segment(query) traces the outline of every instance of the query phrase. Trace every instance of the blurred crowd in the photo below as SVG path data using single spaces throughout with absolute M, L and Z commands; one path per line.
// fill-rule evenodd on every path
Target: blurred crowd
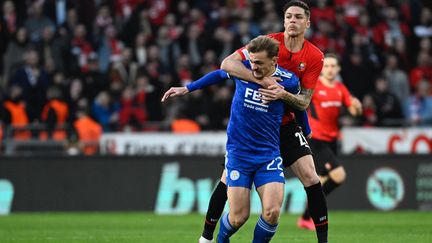
M 49 128 L 71 126 L 77 130 L 79 122 L 86 118 L 85 128 L 94 126 L 104 132 L 124 131 L 197 130 L 222 130 L 226 128 L 234 85 L 229 81 L 216 87 L 211 87 L 181 98 L 160 103 L 161 95 L 171 86 L 184 85 L 217 68 L 225 57 L 258 35 L 283 31 L 283 6 L 287 0 L 107 0 L 37 0 L 7 1 L 2 0 L 0 18 L 0 78 L 1 122 L 3 129 L 11 125 L 48 128 L 48 133 L 36 135 L 42 138 L 71 136 Z M 358 120 L 347 119 L 343 122 L 361 126 L 432 126 L 432 1 L 374 0 L 314 0 L 306 1 L 311 7 L 311 26 L 306 37 L 323 51 L 336 53 L 340 58 L 342 69 L 340 80 L 363 102 L 364 116 Z M 15 136 L 36 136 L 32 131 L 30 135 L 23 131 Z

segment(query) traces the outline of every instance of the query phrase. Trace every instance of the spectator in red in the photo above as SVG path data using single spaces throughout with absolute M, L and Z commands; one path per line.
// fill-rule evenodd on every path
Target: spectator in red
M 116 14 L 115 12 L 116 17 L 121 19 L 122 21 L 123 22 L 129 19 L 129 18 L 132 14 L 133 10 L 134 11 L 138 4 L 145 2 L 145 0 L 115 0 L 115 4 Z
M 357 25 L 358 23 L 358 19 L 363 9 L 364 11 L 364 7 L 366 4 L 366 0 L 335 0 L 334 4 L 336 5 L 334 6 L 341 6 L 344 10 L 345 20 L 349 25 L 353 27 Z
M 170 9 L 171 0 L 149 0 L 145 2 L 150 7 L 148 11 L 150 20 L 153 25 L 158 26 L 162 25 L 164 20 L 165 16 L 169 13 Z
M 428 53 L 423 51 L 418 54 L 417 59 L 417 66 L 413 68 L 410 72 L 410 86 L 412 90 L 415 90 L 418 84 L 421 80 L 425 80 L 430 83 L 432 84 L 432 59 L 431 54 Z
M 343 54 L 344 48 L 344 41 L 337 38 L 335 38 L 334 31 L 333 27 L 329 21 L 325 20 L 320 20 L 317 24 L 317 30 L 313 35 L 310 40 L 313 44 L 317 46 L 322 52 L 330 52 L 334 53 Z
M 333 7 L 328 6 L 328 0 L 317 0 L 316 7 L 312 7 L 311 10 L 311 21 L 313 25 L 317 25 L 319 21 L 324 20 L 328 21 L 332 24 L 336 23 L 335 22 L 335 8 Z
M 69 64 L 73 67 L 71 67 L 71 73 L 77 73 L 82 72 L 84 73 L 88 71 L 88 61 L 90 54 L 94 52 L 92 45 L 86 39 L 86 26 L 80 24 L 75 27 L 74 31 L 74 35 L 71 41 L 71 51 L 73 58 L 73 62 Z
M 385 15 L 385 20 L 377 24 L 373 29 L 374 35 L 374 41 L 377 46 L 386 50 L 390 48 L 395 46 L 396 40 L 400 39 L 404 39 L 410 37 L 411 33 L 409 26 L 404 22 L 399 19 L 398 9 L 392 6 L 388 6 L 384 11 Z
M 136 93 L 135 89 L 131 86 L 126 86 L 122 93 L 122 95 L 119 113 L 119 124 L 121 130 L 127 130 L 138 131 L 142 130 L 144 124 L 147 120 L 147 116 L 145 108 L 145 99 L 137 99 Z

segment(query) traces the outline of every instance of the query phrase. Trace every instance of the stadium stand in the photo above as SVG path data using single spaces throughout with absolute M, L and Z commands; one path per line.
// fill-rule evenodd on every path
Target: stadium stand
M 170 131 L 170 124 L 179 116 L 195 121 L 202 131 L 224 130 L 229 113 L 229 101 L 233 91 L 232 83 L 228 83 L 228 89 L 210 88 L 187 99 L 161 104 L 160 99 L 167 87 L 185 84 L 218 67 L 222 59 L 257 35 L 284 30 L 281 24 L 282 7 L 286 0 L 265 1 L 131 0 L 126 1 L 114 0 L 106 1 L 86 0 L 70 1 L 18 1 L 2 0 L 0 16 L 0 74 L 1 122 L 4 140 L 14 140 L 13 133 L 7 132 L 12 125 L 6 118 L 10 112 L 4 102 L 11 99 L 9 91 L 14 84 L 22 89 L 21 97 L 28 117 L 27 131 L 32 133 L 28 147 L 40 138 L 34 127 L 52 127 L 44 117 L 43 109 L 48 103 L 46 92 L 53 87 L 61 91 L 61 100 L 66 103 L 69 115 L 66 126 L 72 127 L 77 118 L 76 111 L 85 108 L 89 115 L 102 126 L 104 132 L 123 131 Z M 354 120 L 347 117 L 342 121 L 344 125 L 367 126 L 431 126 L 430 112 L 432 75 L 432 5 L 430 1 L 402 1 L 384 0 L 380 1 L 352 0 L 315 0 L 306 2 L 312 7 L 312 25 L 306 37 L 325 52 L 335 52 L 341 57 L 342 71 L 340 79 L 362 101 L 366 111 L 362 118 Z M 385 92 L 388 97 L 394 97 L 397 105 L 392 106 L 392 112 L 382 111 L 381 107 L 386 107 L 375 84 L 376 79 L 386 79 L 388 86 Z M 50 149 L 54 141 L 49 139 L 39 143 Z M 70 136 L 68 144 L 74 144 L 73 134 Z

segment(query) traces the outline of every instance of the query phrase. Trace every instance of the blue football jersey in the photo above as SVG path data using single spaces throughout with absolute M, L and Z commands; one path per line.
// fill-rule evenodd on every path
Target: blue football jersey
M 264 105 L 257 90 L 262 87 L 255 83 L 242 80 L 236 77 L 231 77 L 235 82 L 236 86 L 231 108 L 231 113 L 227 131 L 228 140 L 227 145 L 228 156 L 233 156 L 240 159 L 252 162 L 260 163 L 269 161 L 280 155 L 280 151 L 279 147 L 280 141 L 280 127 L 285 108 L 284 102 L 280 100 L 273 101 Z M 283 80 L 279 82 L 288 92 L 295 94 L 299 93 L 299 79 L 295 74 L 277 66 L 273 76 L 279 77 Z M 249 61 L 243 61 L 244 65 L 250 69 L 250 65 Z

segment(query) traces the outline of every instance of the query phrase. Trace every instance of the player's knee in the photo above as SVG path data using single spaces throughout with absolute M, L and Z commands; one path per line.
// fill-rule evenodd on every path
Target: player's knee
M 232 219 L 230 219 L 230 223 L 234 228 L 238 228 L 242 226 L 247 220 L 249 218 L 249 214 L 236 214 L 232 216 Z
M 264 209 L 264 210 L 262 214 L 263 219 L 270 224 L 276 224 L 278 221 L 280 213 L 280 208 L 278 207 L 270 207 L 272 208 Z
M 319 177 L 315 171 L 313 170 L 308 170 L 304 172 L 299 178 L 302 183 L 305 187 L 308 187 L 316 184 L 320 181 Z
M 340 166 L 333 170 L 329 173 L 333 181 L 339 184 L 343 183 L 345 181 L 346 177 L 346 172 L 342 166 Z

